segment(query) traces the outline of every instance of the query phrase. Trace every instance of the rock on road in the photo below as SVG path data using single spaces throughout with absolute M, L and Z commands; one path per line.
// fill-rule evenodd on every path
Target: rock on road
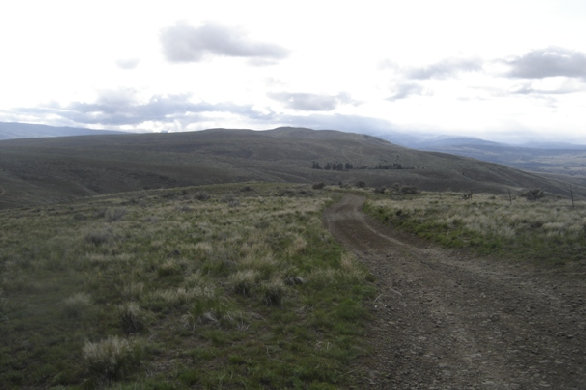
M 379 295 L 370 303 L 374 319 L 368 330 L 372 355 L 359 362 L 356 371 L 365 378 L 365 387 L 382 389 L 586 389 L 586 285 L 584 278 L 561 276 L 502 261 L 473 258 L 431 246 L 380 224 L 364 215 L 361 210 L 364 198 L 358 195 L 348 194 L 324 213 L 324 221 L 331 232 L 344 246 L 353 251 L 375 277 Z

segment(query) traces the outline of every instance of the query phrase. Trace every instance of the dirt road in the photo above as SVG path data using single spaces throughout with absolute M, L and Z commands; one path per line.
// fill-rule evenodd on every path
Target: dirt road
M 361 209 L 364 199 L 356 195 L 348 195 L 327 210 L 323 218 L 333 235 L 361 259 L 375 277 L 380 293 L 371 303 L 375 319 L 369 330 L 373 355 L 361 362 L 357 370 L 363 371 L 368 379 L 364 387 L 382 389 L 586 389 L 586 284 L 583 278 L 562 276 L 513 265 L 505 261 L 490 261 L 467 257 L 433 247 L 397 232 L 364 216 Z

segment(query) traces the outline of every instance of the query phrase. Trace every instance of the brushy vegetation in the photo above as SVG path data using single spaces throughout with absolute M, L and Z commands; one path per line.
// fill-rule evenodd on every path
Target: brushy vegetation
M 586 201 L 576 202 L 572 209 L 569 200 L 550 197 L 528 200 L 522 197 L 511 199 L 506 195 L 475 194 L 469 199 L 463 199 L 462 194 L 446 193 L 424 193 L 412 196 L 374 197 L 365 204 L 365 211 L 385 223 L 391 224 L 395 227 L 418 235 L 450 248 L 470 248 L 482 254 L 499 255 L 511 259 L 528 260 L 547 265 L 561 265 L 585 260 L 586 246 Z
M 242 185 L 201 187 L 175 190 L 163 190 L 95 198 L 70 204 L 0 212 L 0 388 L 97 388 L 306 388 L 325 389 L 351 386 L 354 375 L 347 364 L 366 352 L 363 347 L 364 325 L 369 313 L 364 302 L 372 297 L 375 289 L 354 257 L 341 249 L 321 224 L 321 212 L 333 194 L 324 190 L 312 194 L 308 185 L 283 188 L 267 184 L 251 184 L 241 189 Z

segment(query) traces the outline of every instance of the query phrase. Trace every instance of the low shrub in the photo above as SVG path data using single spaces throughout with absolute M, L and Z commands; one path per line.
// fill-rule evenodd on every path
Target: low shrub
M 400 188 L 400 193 L 403 194 L 418 194 L 419 192 L 419 191 L 416 187 L 412 186 L 403 186 L 401 187 Z
M 535 201 L 544 197 L 545 195 L 543 191 L 539 189 L 533 189 L 521 194 L 521 196 L 525 197 L 527 200 L 531 201 Z
M 198 200 L 203 201 L 209 200 L 211 196 L 210 195 L 210 194 L 206 192 L 200 192 L 202 191 L 198 192 L 197 192 L 194 197 Z
M 240 294 L 244 296 L 251 296 L 253 290 L 256 286 L 260 276 L 259 272 L 252 270 L 243 270 L 245 271 L 240 271 L 230 276 L 230 282 L 235 293 Z
M 87 233 L 84 238 L 86 242 L 94 245 L 95 246 L 99 246 L 107 243 L 113 240 L 113 235 L 111 231 L 104 229 L 94 230 Z
M 110 382 L 117 379 L 137 365 L 140 361 L 138 350 L 129 340 L 115 336 L 110 336 L 105 339 L 97 342 L 85 342 L 83 349 L 83 355 L 88 373 L 100 382 Z
M 106 209 L 105 214 L 105 219 L 110 222 L 117 221 L 121 220 L 126 214 L 127 212 L 125 208 L 120 208 L 116 207 L 118 208 L 110 208 Z
M 273 305 L 280 306 L 286 291 L 286 287 L 282 280 L 274 278 L 269 281 L 265 282 L 261 284 L 261 289 L 263 296 L 263 302 L 268 305 Z
M 123 331 L 128 334 L 137 333 L 142 331 L 145 327 L 145 316 L 141 308 L 137 303 L 132 302 L 121 306 L 119 311 L 120 319 L 120 324 Z
M 72 318 L 79 317 L 83 314 L 84 309 L 88 307 L 91 303 L 91 299 L 89 295 L 85 293 L 81 292 L 73 295 L 67 298 L 63 301 L 64 307 L 64 311 L 67 316 Z

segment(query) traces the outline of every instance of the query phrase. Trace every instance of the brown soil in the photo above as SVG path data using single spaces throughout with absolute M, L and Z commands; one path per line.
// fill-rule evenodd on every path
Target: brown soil
M 371 302 L 374 320 L 369 326 L 369 343 L 373 353 L 351 370 L 365 379 L 364 387 L 382 389 L 586 389 L 586 284 L 583 277 L 547 272 L 503 261 L 474 258 L 434 247 L 373 221 L 360 211 L 364 198 L 357 195 L 346 195 L 342 200 L 328 209 L 323 219 L 335 237 L 358 256 L 376 278 L 378 296 Z

